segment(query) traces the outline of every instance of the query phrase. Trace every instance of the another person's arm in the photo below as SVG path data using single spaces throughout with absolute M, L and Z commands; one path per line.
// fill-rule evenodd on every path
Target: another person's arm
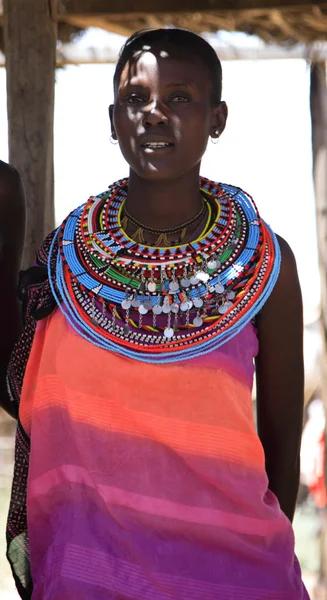
M 256 363 L 258 432 L 265 452 L 266 468 L 269 481 L 269 488 L 278 498 L 281 508 L 292 522 L 294 514 L 299 483 L 300 451 L 302 428 L 304 396 L 303 333 L 302 301 L 295 260 L 292 251 L 284 239 L 278 237 L 282 255 L 282 262 L 279 278 L 271 295 L 257 319 L 259 344 L 259 352 Z
M 21 179 L 17 171 L 0 160 L 0 404 L 10 415 L 15 416 L 8 396 L 6 382 L 6 373 L 11 352 L 20 330 L 20 308 L 16 293 L 18 275 L 21 263 L 24 242 L 25 228 L 25 198 Z

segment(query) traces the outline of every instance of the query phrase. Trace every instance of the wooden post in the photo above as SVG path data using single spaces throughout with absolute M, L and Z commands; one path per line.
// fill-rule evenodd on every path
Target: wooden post
M 23 263 L 25 267 L 33 264 L 36 250 L 47 233 L 54 228 L 53 167 L 53 129 L 56 52 L 56 0 L 4 0 L 4 33 L 6 60 L 9 149 L 9 161 L 18 171 L 22 177 L 26 193 L 27 211 L 26 237 Z
M 316 203 L 316 211 L 318 242 L 319 261 L 321 288 L 321 320 L 323 340 L 323 349 L 321 367 L 322 394 L 325 408 L 325 412 L 327 416 L 327 99 L 326 66 L 324 62 L 312 63 L 311 70 L 311 80 L 310 99 L 312 127 L 313 173 Z M 327 516 L 325 510 L 324 522 L 321 537 L 321 580 L 319 586 L 319 599 L 327 600 Z M 325 454 L 325 481 L 327 481 L 327 459 Z

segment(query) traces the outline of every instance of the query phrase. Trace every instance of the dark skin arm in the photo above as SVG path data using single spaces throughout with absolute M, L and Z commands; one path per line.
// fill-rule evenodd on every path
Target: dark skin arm
M 303 416 L 304 394 L 303 327 L 302 299 L 294 256 L 289 246 L 282 238 L 278 237 L 282 255 L 282 262 L 279 278 L 273 291 L 257 319 L 259 346 L 259 352 L 256 363 L 258 432 L 265 452 L 266 470 L 269 481 L 269 488 L 276 496 L 284 513 L 292 521 L 294 514 L 299 483 L 300 449 Z
M 0 404 L 11 416 L 15 416 L 7 391 L 6 380 L 6 373 L 11 352 L 20 330 L 20 308 L 16 293 L 17 284 L 23 249 L 25 230 L 25 198 L 22 183 L 17 171 L 0 160 L 0 279 L 1 283 L 0 308 Z

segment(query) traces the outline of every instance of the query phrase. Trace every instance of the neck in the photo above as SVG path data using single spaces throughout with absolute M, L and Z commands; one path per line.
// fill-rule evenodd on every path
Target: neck
M 187 221 L 197 214 L 201 208 L 202 202 L 201 196 L 199 190 L 199 165 L 197 168 L 175 180 L 167 182 L 148 181 L 140 178 L 136 173 L 131 170 L 130 174 L 128 190 L 128 196 L 126 202 L 126 208 L 131 215 L 146 226 L 158 229 L 163 229 L 177 226 Z

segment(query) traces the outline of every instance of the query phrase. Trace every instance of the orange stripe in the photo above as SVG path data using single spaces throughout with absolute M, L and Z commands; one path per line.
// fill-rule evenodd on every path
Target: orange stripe
M 264 459 L 262 447 L 256 435 L 247 435 L 231 429 L 192 422 L 183 421 L 131 409 L 118 400 L 108 398 L 105 402 L 102 398 L 92 395 L 88 395 L 63 387 L 56 375 L 39 378 L 34 410 L 41 411 L 56 407 L 67 409 L 72 421 L 87 424 L 103 430 L 108 430 L 147 439 L 153 440 L 170 447 L 175 451 L 210 457 L 214 457 L 252 467 L 262 468 L 264 464 Z

